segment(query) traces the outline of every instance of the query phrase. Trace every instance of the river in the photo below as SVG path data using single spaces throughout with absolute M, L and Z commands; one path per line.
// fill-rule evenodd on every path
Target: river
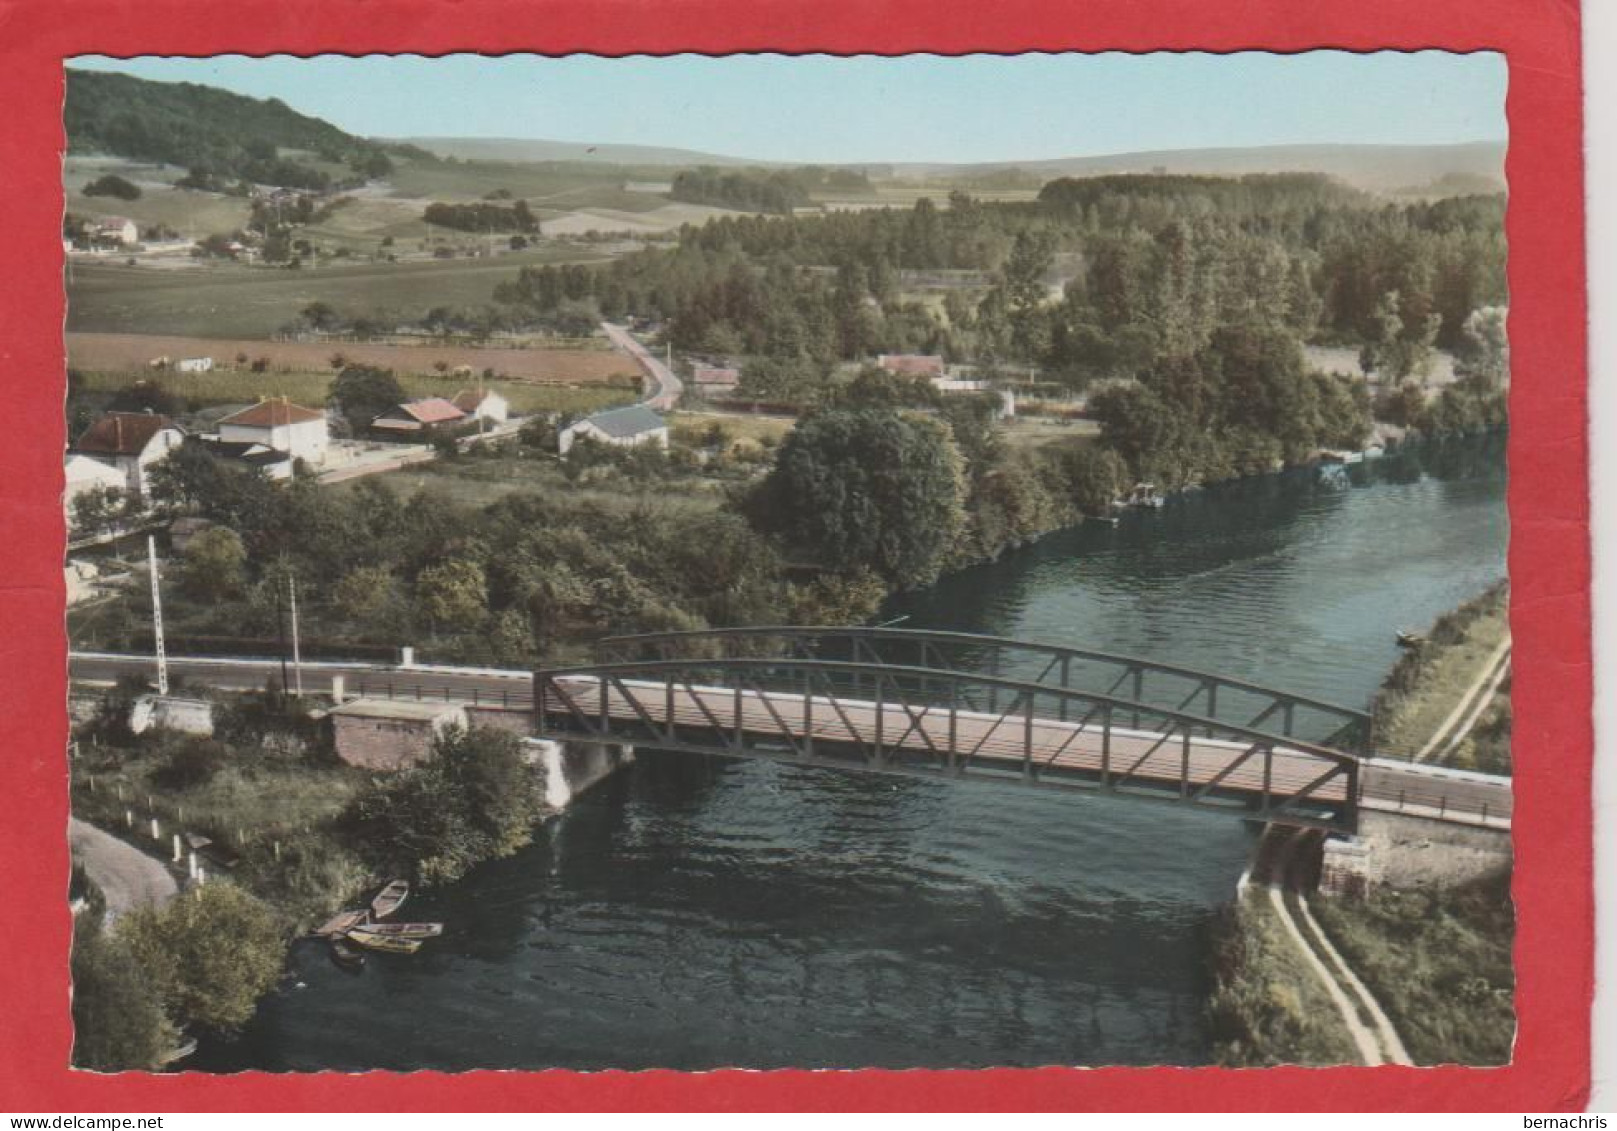
M 444 919 L 448 932 L 411 959 L 374 955 L 358 975 L 337 970 L 317 943 L 297 944 L 289 976 L 238 1040 L 209 1042 L 190 1065 L 203 1070 L 920 1066 L 943 1067 L 1206 1063 L 1212 1050 L 1203 1022 L 1210 922 L 1242 871 L 1252 835 L 1240 820 L 1156 803 L 1045 793 L 1007 785 L 914 781 L 643 751 L 634 767 L 587 794 L 517 856 L 482 867 L 461 884 L 414 899 L 410 918 Z M 1177 498 L 1159 512 L 1129 514 L 1119 526 L 1084 525 L 892 601 L 882 615 L 907 625 L 1062 641 L 1206 669 L 1362 708 L 1395 660 L 1395 631 L 1423 625 L 1504 575 L 1507 534 L 1503 440 L 1498 437 L 1403 452 L 1326 483 L 1311 471 L 1247 481 Z

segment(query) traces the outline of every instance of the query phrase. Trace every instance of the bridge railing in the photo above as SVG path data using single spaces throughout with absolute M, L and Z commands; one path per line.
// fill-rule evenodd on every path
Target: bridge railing
M 1281 734 L 1099 692 L 1013 678 L 883 663 L 771 657 L 702 658 L 631 661 L 534 673 L 535 725 L 540 734 L 923 775 L 992 777 L 1154 796 L 1225 808 L 1235 806 L 1258 816 L 1349 830 L 1355 825 L 1360 759 L 1343 751 Z
M 1044 642 L 944 631 L 854 626 L 760 626 L 616 636 L 598 642 L 598 654 L 607 662 L 687 657 L 821 659 L 1011 677 L 1069 690 L 1088 690 L 1147 706 L 1197 714 L 1212 721 L 1265 730 L 1357 754 L 1370 753 L 1371 721 L 1369 713 L 1189 667 Z M 979 708 L 997 709 L 997 691 L 990 685 Z

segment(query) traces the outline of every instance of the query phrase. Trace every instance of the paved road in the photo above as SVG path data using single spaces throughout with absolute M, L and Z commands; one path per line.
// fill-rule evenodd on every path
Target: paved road
M 175 880 L 162 864 L 129 844 L 76 818 L 70 818 L 70 848 L 73 859 L 82 865 L 91 882 L 99 888 L 106 900 L 106 919 L 109 924 L 124 914 L 143 906 L 165 902 L 176 894 L 178 889 Z
M 1505 829 L 1509 828 L 1512 806 L 1511 779 L 1380 758 L 1364 762 L 1361 775 L 1361 803 L 1369 808 Z M 303 685 L 311 694 L 328 692 L 332 675 L 343 675 L 349 693 L 381 698 L 426 699 L 523 708 L 532 707 L 532 676 L 527 671 L 433 667 L 413 667 L 357 662 L 304 662 Z M 256 688 L 281 671 L 279 659 L 209 659 L 180 657 L 169 659 L 169 673 L 201 684 L 230 689 Z M 109 684 L 126 671 L 152 675 L 154 666 L 150 657 L 75 653 L 70 662 L 74 682 Z M 908 728 L 910 719 L 890 712 L 883 733 L 897 737 Z M 936 744 L 943 737 L 944 715 L 925 723 L 925 732 Z M 1020 758 L 1020 735 L 1005 730 L 993 740 L 1012 743 Z M 1254 759 L 1245 776 L 1261 772 L 1261 763 Z M 836 716 L 822 710 L 816 725 Z M 924 740 L 913 734 L 910 739 L 924 748 Z M 769 729 L 776 729 L 773 718 L 767 719 Z
M 682 381 L 663 363 L 642 346 L 624 326 L 602 322 L 602 329 L 613 344 L 633 357 L 656 387 L 642 403 L 659 411 L 670 411 L 675 407 L 683 391 Z

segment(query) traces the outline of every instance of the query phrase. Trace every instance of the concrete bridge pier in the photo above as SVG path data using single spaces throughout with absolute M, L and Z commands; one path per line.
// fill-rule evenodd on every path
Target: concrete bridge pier
M 544 803 L 550 809 L 558 812 L 566 808 L 575 797 L 634 760 L 634 748 L 629 745 L 527 737 L 523 739 L 524 756 L 539 774 Z
M 1381 884 L 1397 889 L 1452 887 L 1508 870 L 1513 862 L 1510 828 L 1460 824 L 1422 816 L 1361 809 L 1358 835 L 1350 837 L 1332 836 L 1325 841 L 1319 890 L 1324 894 L 1362 893 Z

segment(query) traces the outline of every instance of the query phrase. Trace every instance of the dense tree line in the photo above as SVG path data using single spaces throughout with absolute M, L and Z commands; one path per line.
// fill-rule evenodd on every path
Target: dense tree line
M 118 175 L 108 173 L 86 184 L 81 191 L 86 197 L 108 196 L 127 201 L 138 200 L 142 195 L 142 191 L 138 185 Z
M 128 75 L 67 69 L 64 119 L 70 152 L 112 154 L 138 160 L 162 162 L 191 169 L 194 188 L 217 188 L 236 180 L 322 190 L 333 181 L 328 172 L 278 155 L 282 149 L 312 152 L 328 163 L 344 164 L 361 177 L 383 176 L 392 168 L 387 147 L 347 133 L 322 120 L 297 113 L 277 99 L 259 100 L 198 84 L 153 82 Z
M 1421 372 L 1433 349 L 1458 347 L 1473 310 L 1506 302 L 1502 196 L 1389 205 L 1318 175 L 1274 175 L 1241 178 L 1125 176 L 1051 182 L 1035 204 L 986 204 L 956 192 L 945 209 L 924 198 L 912 208 L 797 216 L 726 218 L 683 231 L 676 248 L 643 251 L 605 266 L 531 267 L 497 289 L 495 300 L 518 317 L 549 324 L 598 316 L 663 319 L 675 348 L 768 361 L 797 373 L 879 352 L 936 352 L 956 360 L 1031 366 L 1078 389 L 1104 378 L 1129 378 L 1161 357 L 1184 357 L 1205 347 L 1217 327 L 1251 324 L 1285 331 L 1297 340 L 1363 346 L 1368 363 L 1394 377 Z M 949 290 L 938 311 L 902 294 L 900 270 L 985 271 L 989 285 Z
M 537 234 L 541 225 L 524 200 L 518 200 L 509 206 L 488 202 L 455 204 L 436 202 L 428 205 L 423 216 L 426 223 L 461 231 L 480 233 L 514 233 Z
M 838 168 L 810 167 L 788 170 L 726 169 L 705 166 L 692 170 L 682 170 L 675 175 L 670 195 L 673 200 L 754 212 L 789 214 L 793 209 L 809 205 L 814 191 L 870 192 L 871 187 L 868 177 L 860 171 Z

